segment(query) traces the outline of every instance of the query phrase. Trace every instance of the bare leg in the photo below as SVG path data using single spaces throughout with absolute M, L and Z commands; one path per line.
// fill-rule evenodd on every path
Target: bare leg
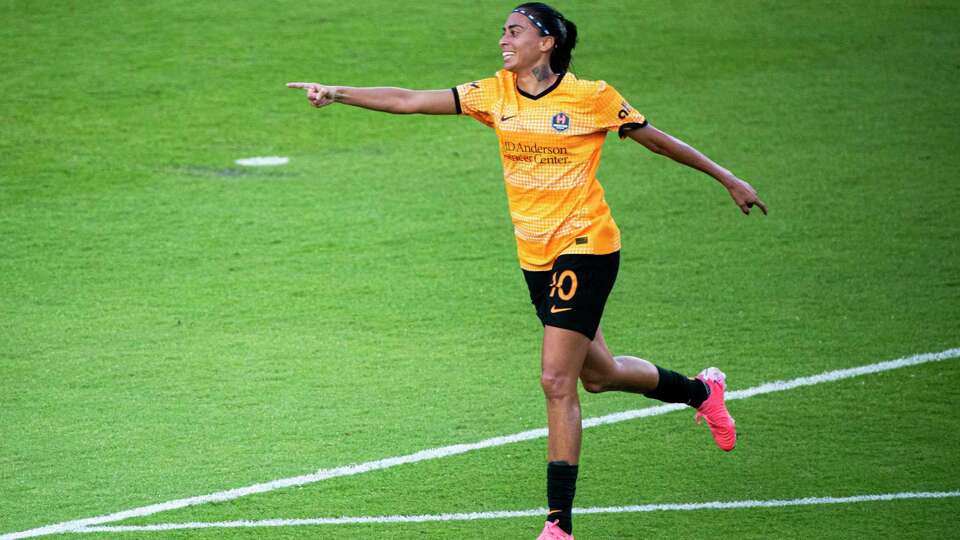
M 606 345 L 601 329 L 598 328 L 595 339 L 591 342 L 580 375 L 584 388 L 589 392 L 623 391 L 642 394 L 650 392 L 657 388 L 659 380 L 659 374 L 657 369 L 653 364 L 646 360 L 630 356 L 621 356 L 613 357 Z
M 576 382 L 580 376 L 591 343 L 588 338 L 577 332 L 545 325 L 543 342 L 541 384 L 547 401 L 548 429 L 548 462 L 564 461 L 571 465 L 578 465 L 581 443 L 581 414 Z

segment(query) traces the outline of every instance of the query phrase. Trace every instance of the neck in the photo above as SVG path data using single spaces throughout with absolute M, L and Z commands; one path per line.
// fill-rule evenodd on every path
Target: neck
M 529 94 L 536 96 L 548 88 L 557 81 L 558 75 L 554 73 L 547 62 L 535 65 L 529 72 L 518 75 L 517 84 L 519 89 Z

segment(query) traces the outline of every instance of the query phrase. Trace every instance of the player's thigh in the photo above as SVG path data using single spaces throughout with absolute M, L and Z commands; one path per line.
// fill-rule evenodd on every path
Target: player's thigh
M 571 379 L 574 383 L 579 376 L 591 345 L 591 341 L 581 333 L 573 330 L 546 325 L 544 329 L 542 356 L 542 372 L 546 378 L 558 378 Z

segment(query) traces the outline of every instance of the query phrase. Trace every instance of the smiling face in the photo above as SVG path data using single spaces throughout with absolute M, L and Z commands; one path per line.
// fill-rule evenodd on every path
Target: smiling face
M 549 55 L 554 43 L 554 38 L 547 36 L 541 36 L 538 30 L 525 15 L 518 13 L 511 13 L 506 21 L 499 44 L 503 55 L 504 68 L 509 71 L 517 73 L 529 70 L 543 61 L 549 62 Z

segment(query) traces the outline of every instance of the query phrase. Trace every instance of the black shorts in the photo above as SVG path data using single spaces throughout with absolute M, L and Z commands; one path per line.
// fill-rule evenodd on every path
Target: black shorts
M 576 331 L 593 340 L 600 323 L 606 301 L 616 280 L 619 264 L 619 251 L 605 255 L 563 255 L 557 258 L 551 271 L 523 271 L 533 305 L 542 324 Z

